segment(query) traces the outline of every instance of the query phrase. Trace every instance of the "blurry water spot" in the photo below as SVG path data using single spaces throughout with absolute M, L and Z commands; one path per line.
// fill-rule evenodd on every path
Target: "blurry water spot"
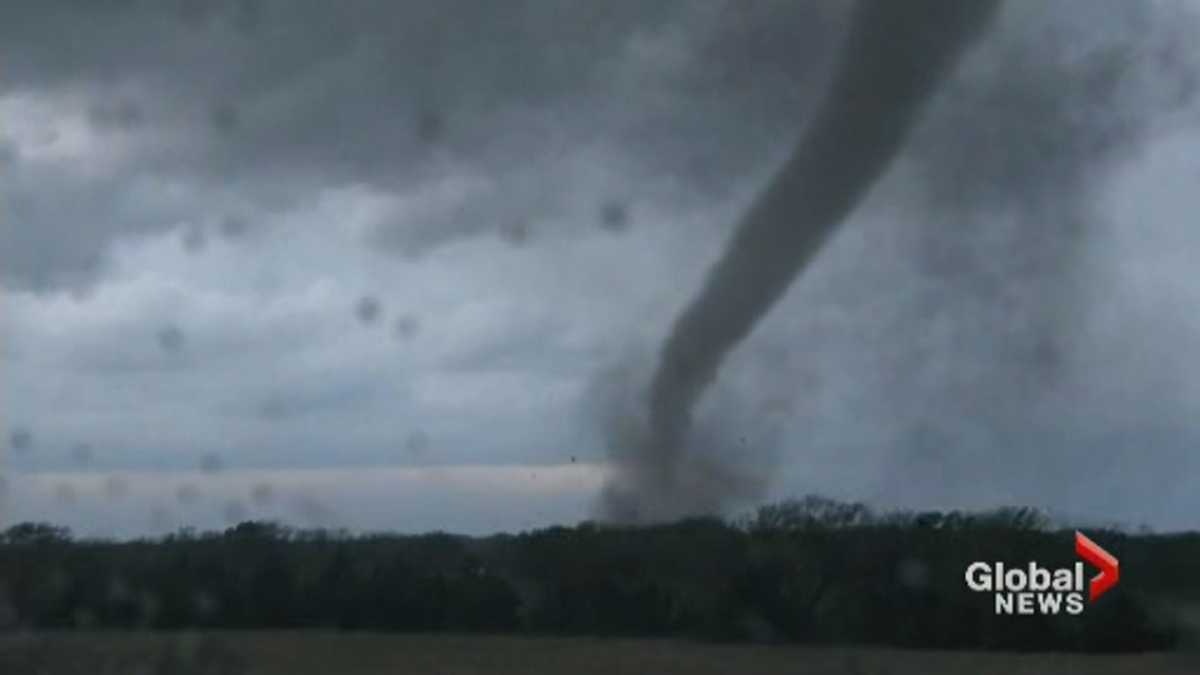
M 237 5 L 236 12 L 234 16 L 234 24 L 237 30 L 245 34 L 254 34 L 260 29 L 264 21 L 263 14 L 263 3 L 259 0 L 240 0 Z
M 74 462 L 82 466 L 90 464 L 94 456 L 93 447 L 88 443 L 79 443 L 72 448 L 71 455 Z
M 85 608 L 77 608 L 72 613 L 72 621 L 74 628 L 86 630 L 95 626 L 97 622 L 96 614 L 92 610 Z
M 1044 335 L 1039 338 L 1030 349 L 1029 360 L 1036 373 L 1048 377 L 1061 371 L 1066 361 L 1065 351 L 1062 344 L 1053 335 Z
M 165 352 L 174 353 L 181 351 L 184 345 L 185 338 L 183 332 L 178 326 L 171 324 L 160 329 L 157 335 L 157 339 L 160 346 Z
M 157 595 L 149 591 L 143 591 L 139 594 L 138 601 L 138 611 L 140 615 L 140 625 L 145 626 L 149 626 L 153 624 L 158 617 L 161 610 L 161 602 Z
M 901 584 L 907 588 L 913 590 L 920 590 L 928 587 L 930 574 L 927 564 L 918 559 L 912 558 L 906 558 L 899 563 L 897 571 L 897 575 Z
M 785 396 L 776 396 L 767 400 L 764 405 L 765 412 L 769 415 L 785 415 L 791 413 L 795 406 L 795 402 L 791 397 Z
M 232 103 L 224 102 L 214 106 L 210 113 L 210 121 L 213 127 L 220 133 L 225 135 L 229 135 L 235 132 L 241 124 L 240 115 L 236 107 Z
M 16 608 L 7 597 L 7 592 L 0 594 L 0 630 L 10 630 L 16 627 L 20 618 Z
M 201 471 L 208 474 L 212 474 L 219 473 L 223 468 L 223 462 L 220 456 L 216 453 L 207 453 L 201 457 L 200 464 Z
M 364 296 L 357 303 L 355 309 L 355 313 L 358 319 L 365 324 L 373 323 L 377 319 L 381 313 L 381 304 L 377 299 L 371 296 Z
M 9 167 L 17 161 L 18 157 L 18 151 L 15 144 L 6 140 L 0 140 L 0 167 Z
M 738 621 L 738 625 L 755 643 L 764 644 L 777 643 L 780 639 L 780 632 L 772 622 L 758 612 L 751 610 L 743 613 Z M 863 671 L 857 670 L 846 670 L 845 675 L 859 675 Z
M 219 227 L 222 236 L 228 239 L 235 239 L 245 234 L 249 230 L 249 225 L 247 221 L 241 218 L 233 216 L 228 216 L 222 220 Z
M 245 520 L 247 511 L 243 503 L 239 500 L 234 499 L 226 502 L 222 508 L 222 516 L 226 524 L 235 525 Z
M 193 606 L 196 613 L 200 616 L 206 618 L 215 615 L 220 608 L 220 603 L 217 597 L 211 593 L 200 589 L 193 594 Z
M 69 295 L 74 302 L 81 303 L 88 301 L 95 296 L 95 288 L 93 284 L 81 283 L 79 279 L 93 279 L 99 275 L 104 265 L 105 260 L 102 254 L 98 252 L 90 252 L 81 256 L 78 260 L 78 264 L 80 275 L 75 282 L 70 284 L 68 288 Z
M 61 134 L 58 129 L 51 126 L 45 126 L 36 131 L 33 141 L 36 146 L 41 147 L 46 147 L 55 145 L 61 139 Z
M 505 225 L 500 228 L 500 236 L 504 241 L 513 246 L 522 246 L 527 243 L 531 237 L 531 229 L 528 223 L 524 221 L 514 221 Z
M 207 675 L 246 675 L 254 671 L 249 665 L 249 660 L 238 650 L 221 639 L 208 635 L 184 633 L 178 642 L 169 643 L 156 666 L 155 673 L 193 673 Z
M 428 253 L 429 249 L 428 244 L 415 240 L 391 244 L 393 250 L 406 261 L 413 262 L 419 261 Z
M 272 396 L 258 405 L 258 416 L 266 420 L 276 421 L 285 417 L 288 411 L 288 407 L 284 401 L 277 396 Z
M 165 507 L 161 505 L 156 505 L 149 511 L 149 519 L 150 527 L 155 530 L 165 530 L 171 525 L 171 515 L 169 510 Z
M 73 505 L 77 503 L 78 499 L 78 494 L 76 488 L 72 485 L 68 483 L 62 483 L 56 486 L 54 493 L 55 499 L 62 504 L 67 505 Z
M 416 337 L 420 330 L 420 324 L 419 319 L 412 315 L 404 315 L 397 318 L 394 323 L 394 334 L 398 339 L 405 340 L 410 340 Z
M 333 525 L 337 515 L 315 496 L 308 494 L 303 494 L 296 497 L 294 504 L 294 509 L 297 516 L 308 526 L 323 527 Z
M 178 7 L 177 16 L 182 23 L 193 29 L 203 27 L 209 19 L 212 11 L 217 5 L 211 4 L 206 0 L 180 0 Z
M 109 603 L 114 605 L 123 604 L 129 601 L 133 596 L 132 590 L 128 583 L 121 577 L 115 576 L 109 579 L 107 594 L 107 598 Z
M 630 218 L 627 206 L 621 202 L 614 200 L 610 200 L 602 205 L 600 211 L 600 223 L 603 228 L 611 232 L 618 233 L 626 231 L 629 227 Z
M 415 457 L 423 457 L 429 450 L 430 440 L 427 434 L 421 430 L 416 430 L 409 434 L 405 442 L 405 450 L 411 455 Z
M 443 117 L 435 111 L 429 110 L 425 110 L 418 115 L 417 124 L 417 134 L 420 139 L 428 144 L 440 140 L 444 132 L 445 125 Z
M 52 593 L 59 594 L 64 593 L 69 587 L 71 583 L 71 576 L 60 564 L 54 566 L 49 576 L 48 586 Z
M 31 431 L 23 427 L 19 427 L 10 432 L 10 447 L 15 451 L 24 452 L 32 449 L 34 443 L 34 439 Z
M 181 242 L 184 250 L 188 253 L 194 254 L 203 251 L 207 243 L 207 238 L 204 229 L 197 225 L 191 225 L 184 230 L 181 237 Z
M 257 483 L 251 490 L 251 499 L 257 506 L 262 507 L 269 505 L 273 499 L 274 493 L 272 486 L 266 483 Z
M 199 488 L 191 484 L 182 484 L 176 490 L 176 499 L 181 504 L 187 505 L 192 504 L 199 500 L 201 496 Z
M 88 120 L 92 127 L 102 131 L 128 131 L 136 128 L 144 122 L 144 116 L 140 107 L 133 101 L 126 99 L 112 101 L 96 102 L 89 106 L 87 113 Z
M 117 500 L 122 499 L 128 495 L 129 491 L 128 481 L 122 476 L 116 475 L 112 475 L 106 479 L 104 488 L 107 498 L 111 500 Z

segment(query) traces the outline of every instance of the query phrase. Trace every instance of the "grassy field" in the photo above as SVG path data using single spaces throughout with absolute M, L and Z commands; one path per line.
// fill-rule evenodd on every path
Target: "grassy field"
M 203 635 L 58 634 L 0 638 L 0 674 L 25 675 L 376 675 L 399 673 L 455 675 L 494 674 L 640 675 L 794 673 L 840 675 L 1065 675 L 1069 674 L 1194 675 L 1200 672 L 1200 653 L 1126 655 L 1035 655 L 899 651 L 883 649 L 725 646 L 672 641 L 585 639 L 540 639 L 499 637 L 354 635 L 307 633 L 227 633 Z

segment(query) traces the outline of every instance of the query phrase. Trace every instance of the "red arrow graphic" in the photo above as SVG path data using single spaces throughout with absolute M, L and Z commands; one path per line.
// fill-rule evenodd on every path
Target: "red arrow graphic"
M 1117 559 L 1079 531 L 1075 532 L 1075 545 L 1076 553 L 1085 560 L 1101 570 L 1099 574 L 1090 579 L 1090 601 L 1094 602 L 1104 593 L 1116 585 L 1119 579 L 1119 563 Z

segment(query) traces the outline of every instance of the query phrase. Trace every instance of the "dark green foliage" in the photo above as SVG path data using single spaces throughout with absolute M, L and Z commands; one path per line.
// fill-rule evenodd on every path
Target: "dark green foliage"
M 270 523 L 247 522 L 219 534 L 184 531 L 160 540 L 122 543 L 71 540 L 68 531 L 44 525 L 22 524 L 0 535 L 0 611 L 0 628 L 324 628 L 418 632 L 459 631 L 690 637 L 716 640 L 870 644 L 959 649 L 1124 651 L 1170 648 L 1180 637 L 1163 606 L 1199 601 L 1200 535 L 1129 535 L 1109 530 L 1088 533 L 1122 560 L 1122 583 L 1080 616 L 994 616 L 991 595 L 970 592 L 963 583 L 965 566 L 976 560 L 1069 567 L 1075 560 L 1071 530 L 1053 531 L 1034 509 L 1009 509 L 985 513 L 908 513 L 876 515 L 863 506 L 812 497 L 768 506 L 734 524 L 715 519 L 695 519 L 654 527 L 614 527 L 592 523 L 479 539 L 441 534 L 404 536 L 295 531 Z

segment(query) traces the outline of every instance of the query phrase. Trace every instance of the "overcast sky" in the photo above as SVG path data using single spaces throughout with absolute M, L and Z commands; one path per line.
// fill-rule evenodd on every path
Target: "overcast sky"
M 846 3 L 777 1 L 255 2 L 51 1 L 7 4 L 0 20 L 0 304 L 5 479 L 0 521 L 53 520 L 89 534 L 128 535 L 267 516 L 306 526 L 480 532 L 587 519 L 605 478 L 613 398 L 636 402 L 660 343 L 753 196 L 786 155 L 821 92 L 844 25 Z M 1085 520 L 1200 528 L 1200 276 L 1196 271 L 1200 169 L 1197 2 L 1012 1 L 934 102 L 900 161 L 729 363 L 701 410 L 697 443 L 767 479 L 758 500 L 816 492 L 888 507 L 980 507 L 1026 503 Z

